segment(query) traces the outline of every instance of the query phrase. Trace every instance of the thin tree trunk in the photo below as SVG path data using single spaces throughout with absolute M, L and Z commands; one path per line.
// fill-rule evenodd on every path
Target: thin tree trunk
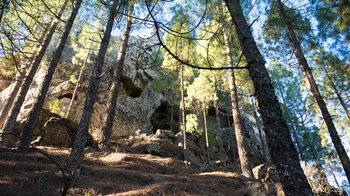
M 350 113 L 342 97 L 334 83 L 332 78 L 330 76 L 327 70 L 324 67 L 325 73 L 326 71 L 326 76 L 327 76 L 331 83 L 331 85 L 333 89 L 336 94 L 338 99 L 344 110 L 349 120 L 350 120 Z
M 6 119 L 6 121 L 2 129 L 2 134 L 1 138 L 4 144 L 8 143 L 8 138 L 7 138 L 12 131 L 15 125 L 17 117 L 19 113 L 28 91 L 31 83 L 37 70 L 44 55 L 49 45 L 59 21 L 57 19 L 51 26 L 49 32 L 46 37 L 44 43 L 41 47 L 37 56 L 36 56 L 34 61 L 30 67 L 30 68 L 24 80 L 21 85 L 21 87 L 8 115 Z M 67 0 L 64 5 L 62 7 L 57 15 L 59 17 L 61 17 L 65 9 L 67 2 Z
M 282 115 L 282 111 L 277 98 L 265 65 L 265 62 L 255 42 L 249 27 L 244 17 L 242 8 L 239 0 L 224 0 L 227 6 L 231 15 L 242 50 L 248 64 L 248 68 L 255 90 L 254 94 L 258 102 L 259 106 L 258 110 L 262 118 L 264 125 L 273 164 L 275 165 L 284 191 L 286 195 L 312 195 L 312 190 L 301 167 L 298 159 L 298 155 L 291 138 L 288 127 Z
M 229 82 L 231 99 L 233 119 L 234 123 L 235 133 L 239 157 L 241 168 L 243 174 L 248 177 L 253 177 L 253 174 L 251 168 L 252 163 L 250 163 L 250 160 L 248 156 L 248 148 L 247 150 L 248 142 L 247 140 L 244 136 L 244 131 L 242 128 L 240 111 L 239 109 L 238 102 L 237 87 L 236 87 L 234 71 L 233 69 L 229 69 Z M 233 62 L 231 49 L 228 32 L 225 25 L 224 16 L 222 16 L 221 21 L 222 23 L 223 33 L 225 44 L 226 49 L 227 61 L 228 66 L 233 66 Z
M 219 137 L 219 145 L 220 159 L 223 163 L 224 164 L 224 168 L 227 169 L 226 164 L 226 158 L 227 156 L 225 152 L 223 144 L 223 140 L 221 126 L 220 118 L 219 114 L 219 110 L 217 105 L 217 101 L 214 101 L 215 114 L 216 120 L 216 126 L 217 134 Z
M 173 110 L 173 105 L 171 105 L 170 108 L 170 129 L 173 133 L 173 121 L 174 117 Z
M 183 139 L 184 157 L 184 161 L 187 165 L 188 157 L 188 153 L 186 137 L 186 120 L 185 111 L 184 94 L 184 89 L 183 72 L 183 64 L 181 64 L 180 67 L 180 76 L 181 94 L 181 110 L 182 126 L 181 126 L 183 133 Z
M 255 106 L 254 101 L 251 97 L 250 100 L 254 109 L 253 110 L 254 117 L 256 120 L 256 124 L 259 132 L 259 136 L 261 141 L 262 148 L 263 148 L 266 160 L 267 163 L 271 163 L 271 158 L 267 143 L 266 138 L 263 137 L 262 133 L 263 129 L 260 125 L 259 119 L 257 113 L 256 104 Z
M 93 42 L 92 42 L 89 49 L 87 54 L 84 60 L 83 64 L 80 68 L 80 70 L 78 78 L 76 83 L 75 88 L 73 92 L 72 98 L 71 100 L 65 116 L 65 118 L 68 118 L 69 115 L 76 96 L 77 91 L 80 83 L 81 79 L 84 69 L 85 66 L 87 62 L 90 55 L 90 51 L 92 50 L 93 46 Z
M 290 125 L 292 129 L 292 132 L 296 142 L 297 148 L 298 149 L 301 160 L 303 161 L 305 160 L 304 157 L 303 153 L 299 140 L 297 136 L 297 133 L 295 128 L 293 122 L 289 113 L 288 107 L 287 107 L 283 92 L 282 91 L 280 84 L 278 83 L 279 90 L 282 98 L 283 104 L 285 106 L 286 110 L 287 117 L 289 121 Z
M 38 42 L 34 47 L 33 51 L 34 55 L 28 59 L 25 60 L 24 65 L 21 66 L 21 69 L 17 75 L 15 85 L 8 100 L 7 100 L 5 105 L 0 115 L 0 130 L 2 126 L 7 117 L 12 106 L 19 91 L 24 79 L 25 79 L 25 75 L 24 74 L 30 66 L 34 61 L 35 60 L 35 56 L 38 55 L 38 51 L 35 50 L 40 47 L 43 43 L 42 43 L 47 35 L 50 29 L 51 24 L 48 24 L 42 32 L 38 40 Z
M 208 135 L 207 124 L 206 114 L 205 109 L 204 109 L 202 113 L 203 113 L 204 127 L 205 133 L 206 143 L 207 153 L 208 163 L 210 160 L 209 145 Z
M 228 113 L 227 116 L 229 127 L 230 133 L 229 131 L 230 137 L 230 141 L 232 154 L 232 158 L 235 166 L 236 156 L 235 145 L 234 145 L 236 140 L 234 136 L 235 136 L 234 134 L 234 130 L 232 126 L 230 121 L 230 117 Z M 236 146 L 237 148 L 237 145 Z
M 78 0 L 75 4 L 70 17 L 66 25 L 63 33 L 59 43 L 56 48 L 52 59 L 49 64 L 48 69 L 43 82 L 40 87 L 40 91 L 38 96 L 35 101 L 33 106 L 30 112 L 28 121 L 26 123 L 22 131 L 20 144 L 18 150 L 22 152 L 27 152 L 31 141 L 32 134 L 34 130 L 38 117 L 40 113 L 47 93 L 54 73 L 64 48 L 66 44 L 75 19 L 78 13 L 82 0 Z
M 107 116 L 106 120 L 102 129 L 102 136 L 101 149 L 108 151 L 111 149 L 111 137 L 112 129 L 114 121 L 116 105 L 117 105 L 118 95 L 121 75 L 123 70 L 126 52 L 128 45 L 128 39 L 129 39 L 132 22 L 133 3 L 131 1 L 128 13 L 126 25 L 125 30 L 122 37 L 122 44 L 120 47 L 119 51 L 118 56 L 114 70 L 113 77 L 113 81 L 112 85 L 110 89 L 109 100 L 107 110 Z
M 283 20 L 286 25 L 288 29 L 289 36 L 290 42 L 294 50 L 293 51 L 299 63 L 299 65 L 308 81 L 310 86 L 311 91 L 316 100 L 317 104 L 321 111 L 323 118 L 325 122 L 331 138 L 341 162 L 347 177 L 348 181 L 350 181 L 350 161 L 348 156 L 343 145 L 342 146 L 341 140 L 338 134 L 334 124 L 331 116 L 328 110 L 325 102 L 319 91 L 319 90 L 307 61 L 302 50 L 300 42 L 298 40 L 296 35 L 294 31 L 291 27 L 291 24 L 284 9 L 284 5 L 282 4 L 281 0 L 277 0 L 279 7 L 280 12 L 282 16 Z
M 102 72 L 102 68 L 104 61 L 105 54 L 106 54 L 116 14 L 116 8 L 117 0 L 114 0 L 109 14 L 105 32 L 103 37 L 95 64 L 94 75 L 91 77 L 89 87 L 86 96 L 83 112 L 78 128 L 78 130 L 72 149 L 70 156 L 67 162 L 66 169 L 69 172 L 74 172 L 80 168 L 83 160 L 84 154 L 84 149 L 86 141 L 88 135 L 88 131 L 91 117 L 93 111 L 93 107 L 95 102 L 100 76 Z
M 330 166 L 330 171 L 334 179 L 338 189 L 341 189 L 341 186 L 340 186 L 336 176 L 333 171 L 333 170 L 329 163 L 328 164 L 329 168 Z

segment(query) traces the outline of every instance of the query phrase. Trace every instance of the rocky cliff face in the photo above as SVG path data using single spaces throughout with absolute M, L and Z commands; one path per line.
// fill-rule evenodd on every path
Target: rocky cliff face
M 164 96 L 151 88 L 151 81 L 157 77 L 156 73 L 149 69 L 140 69 L 133 60 L 138 52 L 137 50 L 143 45 L 142 40 L 132 41 L 129 48 L 121 81 L 122 83 L 118 99 L 118 103 L 113 131 L 112 138 L 134 135 L 135 131 L 140 130 L 145 133 L 152 133 L 151 117 L 155 110 L 160 106 L 162 102 L 166 101 Z M 55 72 L 44 106 L 44 108 L 52 110 L 61 115 L 65 114 L 70 103 L 75 85 L 70 79 L 73 75 L 78 78 L 80 67 L 72 64 L 72 60 L 74 53 L 73 49 L 68 45 L 65 50 L 61 58 L 60 63 Z M 113 66 L 117 56 L 106 57 L 102 76 L 101 74 L 99 89 L 89 130 L 92 135 L 97 138 L 103 125 L 107 105 L 108 91 L 112 80 Z M 74 122 L 79 123 L 81 117 L 85 99 L 85 94 L 89 84 L 90 77 L 93 72 L 93 64 L 88 64 L 83 72 L 81 83 L 68 118 Z M 36 75 L 35 79 L 27 96 L 18 119 L 24 123 L 26 113 L 33 104 L 34 99 L 45 72 L 43 65 Z M 1 100 L 0 109 L 1 111 L 7 97 L 12 90 L 12 84 L 0 93 Z

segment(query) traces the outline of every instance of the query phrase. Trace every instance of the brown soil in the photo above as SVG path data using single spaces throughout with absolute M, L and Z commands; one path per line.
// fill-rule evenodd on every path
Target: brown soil
M 134 153 L 117 152 L 106 154 L 95 149 L 87 147 L 83 166 L 80 171 L 78 178 L 74 180 L 70 189 L 67 195 L 228 195 L 232 196 L 249 195 L 253 192 L 258 192 L 262 191 L 254 180 L 245 178 L 245 177 L 235 173 L 223 172 L 200 173 L 194 170 L 186 168 L 183 162 L 177 159 L 161 157 L 141 153 L 134 148 Z M 25 155 L 19 153 L 15 151 L 4 148 L 0 148 L 0 195 L 39 195 L 39 191 L 45 194 L 52 192 L 56 195 L 61 195 L 63 184 L 63 179 L 61 173 L 57 171 L 57 166 L 46 156 L 35 150 Z M 59 165 L 63 165 L 67 159 L 70 151 L 68 148 L 44 147 L 38 147 L 39 150 L 44 151 Z
M 228 195 L 232 196 L 249 195 L 265 195 L 266 191 L 264 191 L 260 183 L 252 179 L 248 179 L 236 173 L 224 172 L 215 172 L 201 173 L 193 169 L 187 168 L 182 161 L 178 158 L 181 154 L 175 146 L 171 148 L 174 151 L 173 158 L 167 157 L 154 156 L 146 153 L 145 148 L 149 142 L 149 138 L 145 137 L 139 137 L 132 139 L 120 139 L 117 146 L 119 152 L 115 152 L 107 154 L 99 151 L 93 147 L 86 148 L 86 152 L 84 162 L 77 178 L 72 181 L 68 195 Z M 41 146 L 25 155 L 19 153 L 14 150 L 8 149 L 0 146 L 0 195 L 52 195 L 61 195 L 64 182 L 62 172 L 59 172 L 57 165 L 62 167 L 65 163 L 70 153 L 70 148 L 46 147 Z M 48 156 L 44 155 L 44 151 Z

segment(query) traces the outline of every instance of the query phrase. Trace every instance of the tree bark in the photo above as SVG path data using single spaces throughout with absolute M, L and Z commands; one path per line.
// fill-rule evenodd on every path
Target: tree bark
M 277 0 L 279 6 L 279 10 L 283 19 L 283 20 L 287 27 L 289 35 L 288 37 L 292 46 L 294 50 L 293 51 L 299 63 L 299 65 L 309 83 L 311 91 L 313 95 L 316 100 L 317 104 L 321 111 L 323 118 L 325 122 L 331 138 L 341 162 L 347 177 L 348 181 L 350 181 L 350 161 L 348 156 L 343 145 L 342 146 L 341 140 L 338 134 L 331 116 L 328 110 L 325 102 L 321 94 L 315 81 L 311 70 L 306 59 L 302 50 L 301 45 L 294 31 L 291 27 L 291 23 L 284 9 L 284 5 L 282 4 L 281 0 Z
M 79 76 L 78 77 L 73 93 L 72 98 L 66 112 L 65 118 L 68 118 L 69 115 L 76 96 L 77 90 L 79 86 L 81 79 L 84 69 L 85 66 L 87 62 L 90 55 L 90 51 L 91 51 L 93 46 L 93 42 L 92 42 L 89 49 L 87 54 L 84 60 L 83 64 L 80 68 Z
M 265 62 L 253 38 L 250 28 L 245 19 L 243 13 L 239 0 L 225 0 L 225 2 L 231 15 L 242 50 L 248 64 L 248 68 L 255 90 L 254 94 L 259 104 L 258 109 L 263 121 L 273 164 L 275 165 L 284 191 L 286 195 L 312 195 L 311 188 L 301 167 L 298 159 L 298 155 L 291 138 L 287 124 L 283 118 L 281 109 L 273 88 L 269 75 L 265 66 Z
M 42 59 L 43 58 L 48 47 L 50 43 L 56 28 L 60 21 L 56 20 L 50 27 L 50 29 L 45 39 L 44 44 L 40 47 L 39 52 L 31 66 L 24 80 L 21 85 L 20 89 L 7 117 L 4 125 L 1 132 L 2 132 L 1 138 L 4 144 L 8 143 L 8 138 L 7 138 L 12 131 L 15 125 L 17 117 L 19 113 L 28 91 L 31 83 L 38 68 Z M 66 2 L 62 7 L 57 15 L 59 17 L 61 17 L 65 9 L 66 5 Z
M 81 166 L 83 160 L 84 154 L 84 149 L 86 141 L 88 135 L 88 131 L 91 117 L 93 111 L 93 107 L 95 102 L 100 76 L 102 72 L 102 68 L 104 61 L 105 54 L 106 54 L 116 14 L 116 10 L 115 9 L 117 5 L 117 0 L 114 0 L 109 14 L 105 32 L 102 40 L 96 61 L 93 75 L 90 80 L 89 87 L 86 96 L 85 102 L 81 119 L 78 127 L 78 131 L 73 145 L 71 153 L 66 165 L 66 171 L 73 173 L 78 170 Z
M 252 173 L 250 160 L 248 157 L 248 151 L 247 147 L 248 143 L 247 139 L 244 136 L 244 130 L 242 129 L 241 118 L 238 102 L 237 87 L 235 81 L 234 69 L 229 69 L 229 83 L 231 99 L 232 110 L 236 140 L 241 169 L 243 174 L 248 177 L 253 177 L 253 173 Z M 224 16 L 223 15 L 221 19 L 223 32 L 226 50 L 227 62 L 228 66 L 233 66 L 233 62 L 231 48 L 230 44 L 228 31 L 224 20 Z
M 125 30 L 122 37 L 122 44 L 120 47 L 116 64 L 114 69 L 112 87 L 111 85 L 109 96 L 109 100 L 107 108 L 107 116 L 106 120 L 102 129 L 102 140 L 100 146 L 101 149 L 108 151 L 110 151 L 111 147 L 111 136 L 113 124 L 114 123 L 115 111 L 117 104 L 119 88 L 120 84 L 120 80 L 124 65 L 125 58 L 126 52 L 128 45 L 128 39 L 129 39 L 132 22 L 133 3 L 130 3 Z
M 281 88 L 279 82 L 278 85 L 282 99 L 284 107 L 285 105 L 287 117 L 289 121 L 290 125 L 292 129 L 292 132 L 296 142 L 297 148 L 298 149 L 301 160 L 303 161 L 305 160 L 304 157 L 303 153 L 299 140 L 297 136 L 296 130 L 294 126 L 293 122 L 289 113 L 289 111 L 285 100 L 284 95 Z

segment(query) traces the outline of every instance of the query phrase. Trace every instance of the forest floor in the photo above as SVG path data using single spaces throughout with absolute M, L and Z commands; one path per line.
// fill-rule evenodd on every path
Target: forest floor
M 84 161 L 78 177 L 73 181 L 69 190 L 68 195 L 228 195 L 232 196 L 253 195 L 260 195 L 266 191 L 261 190 L 261 183 L 253 179 L 249 179 L 236 173 L 226 172 L 211 172 L 203 173 L 186 167 L 183 161 L 173 158 L 155 156 L 143 153 L 140 146 L 134 148 L 130 148 L 123 152 L 104 153 L 95 148 L 89 147 L 86 150 Z M 19 153 L 13 150 L 6 148 L 0 146 L 0 195 L 39 195 L 38 190 L 47 189 L 57 195 L 61 195 L 63 184 L 63 179 L 61 173 L 57 171 L 57 165 L 64 165 L 69 156 L 70 148 L 45 147 L 41 146 L 25 155 Z M 52 160 L 51 160 L 41 152 L 46 152 Z

